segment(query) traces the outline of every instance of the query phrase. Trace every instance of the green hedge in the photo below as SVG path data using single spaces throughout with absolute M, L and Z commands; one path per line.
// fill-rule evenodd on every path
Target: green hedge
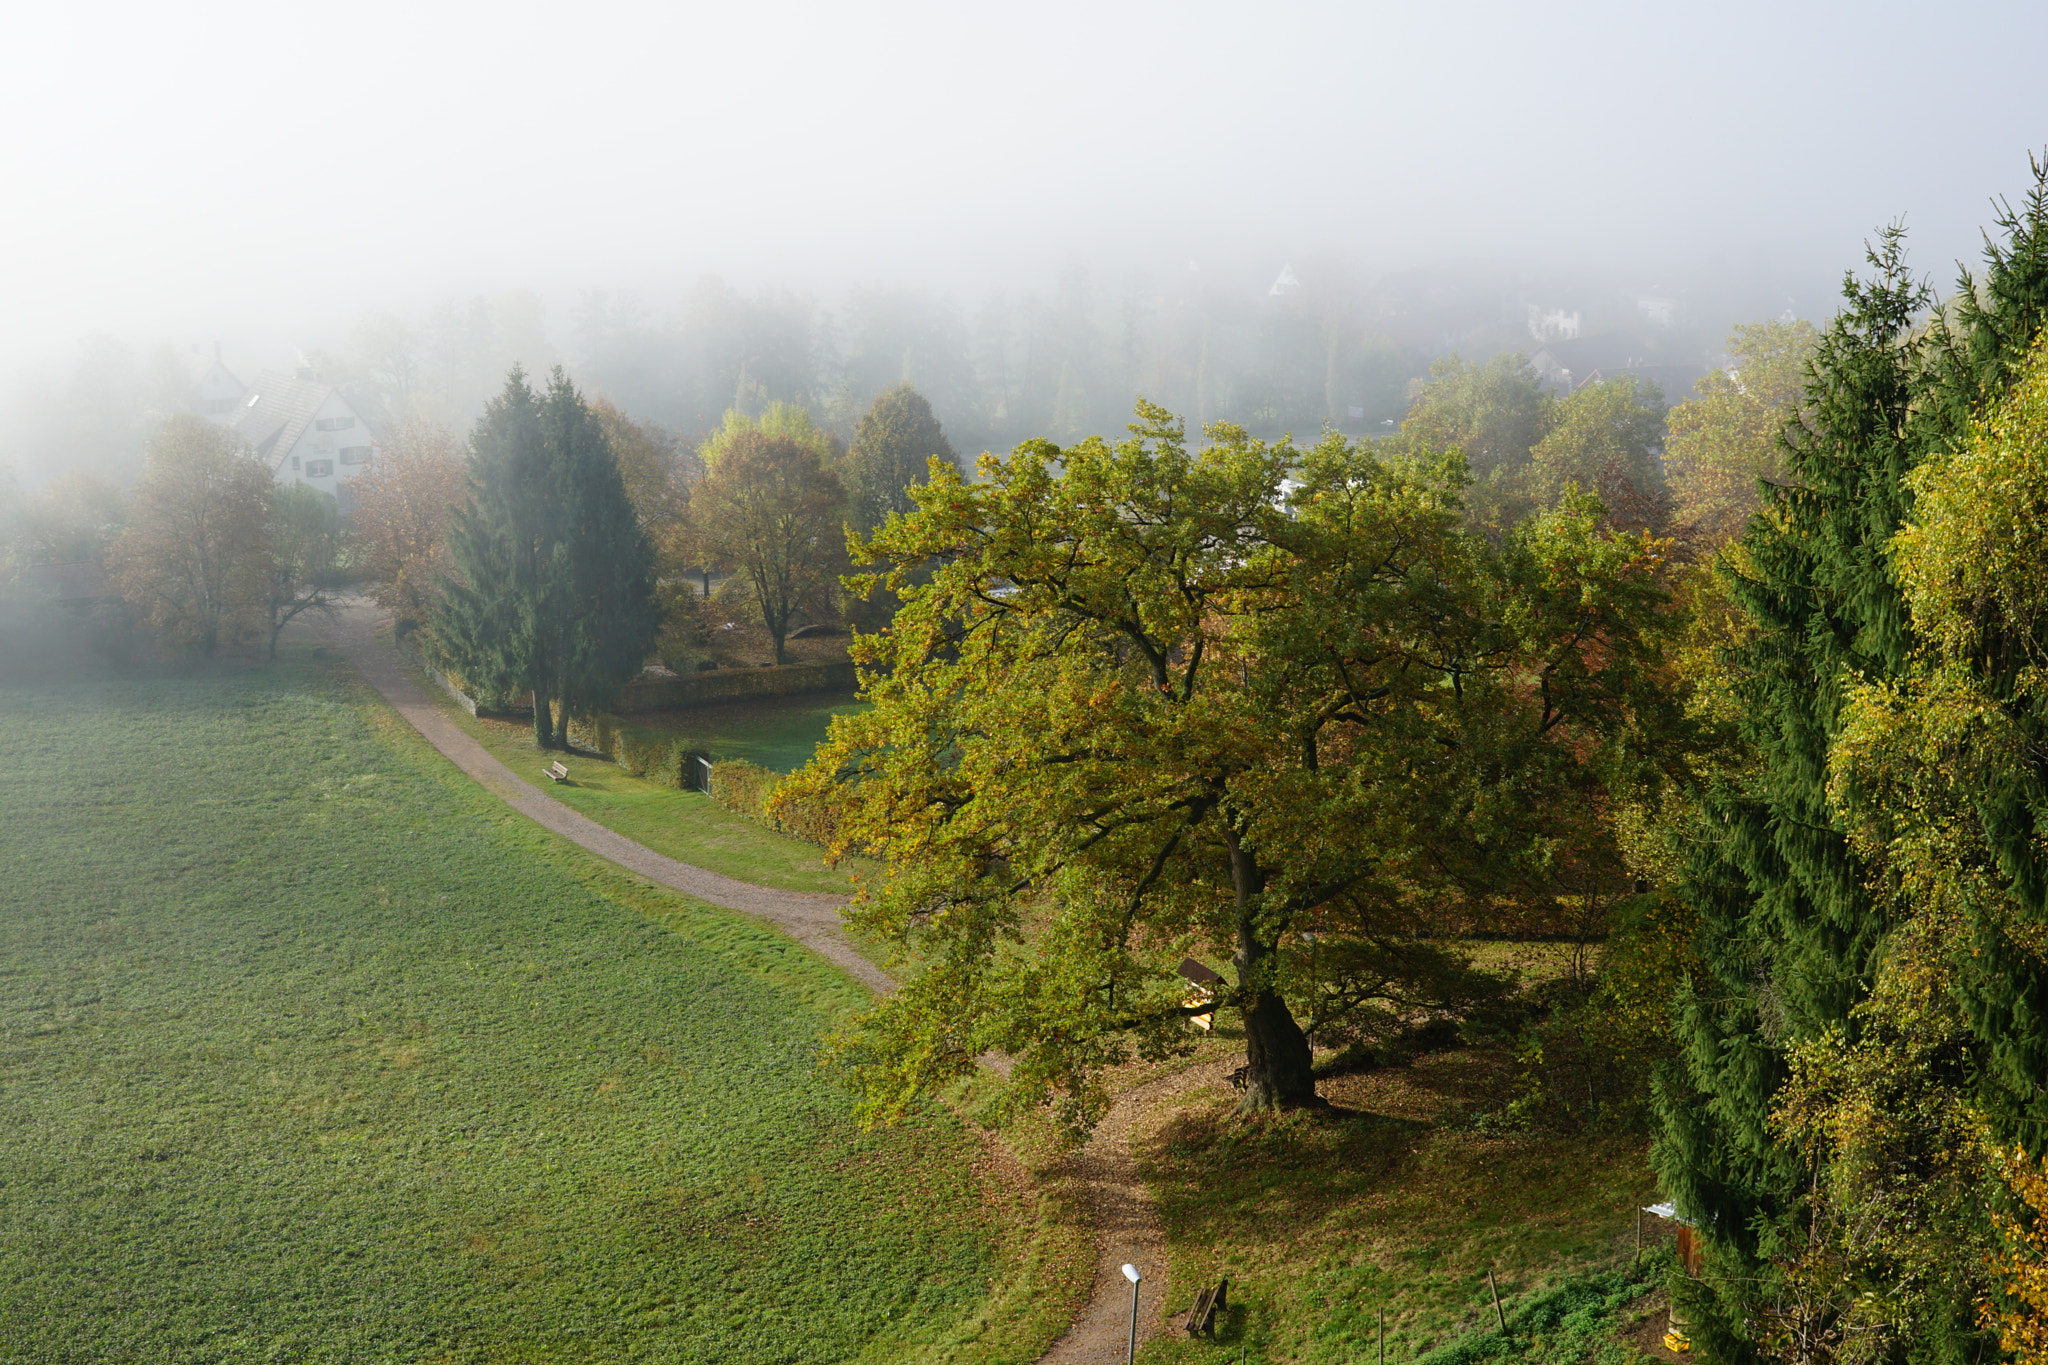
M 766 667 L 721 669 L 667 678 L 643 676 L 630 683 L 611 708 L 621 714 L 686 708 L 722 702 L 760 699 L 820 692 L 851 692 L 858 686 L 853 663 L 847 660 Z
M 839 826 L 838 806 L 818 801 L 785 802 L 780 810 L 770 813 L 769 802 L 782 780 L 782 775 L 749 762 L 734 760 L 713 762 L 710 773 L 710 797 L 727 809 L 754 819 L 785 835 L 822 846 L 829 845 Z
M 622 771 L 679 790 L 697 790 L 698 758 L 708 756 L 704 748 L 687 737 L 640 730 L 609 715 L 568 722 L 571 743 L 611 759 Z M 838 807 L 824 802 L 789 803 L 772 815 L 768 805 L 783 775 L 743 760 L 721 760 L 710 763 L 709 796 L 721 806 L 759 822 L 780 833 L 821 846 L 829 845 L 840 821 Z
M 696 760 L 705 750 L 687 737 L 646 731 L 621 724 L 612 716 L 601 716 L 588 720 L 570 720 L 568 728 L 571 741 L 580 747 L 605 755 L 631 776 L 644 778 L 678 790 L 696 790 Z

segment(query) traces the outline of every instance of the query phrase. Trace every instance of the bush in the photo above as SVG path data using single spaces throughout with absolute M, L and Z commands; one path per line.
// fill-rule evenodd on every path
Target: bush
M 804 798 L 776 798 L 782 775 L 745 761 L 724 761 L 711 764 L 710 794 L 713 800 L 735 812 L 757 820 L 782 834 L 821 846 L 830 846 L 836 834 L 841 814 L 837 805 Z
M 709 794 L 715 802 L 735 812 L 769 824 L 766 809 L 768 801 L 780 779 L 780 775 L 753 763 L 737 760 L 715 761 L 711 768 Z
M 679 790 L 695 790 L 695 762 L 704 749 L 687 737 L 648 732 L 620 724 L 613 716 L 571 720 L 567 728 L 572 743 L 610 758 L 623 772 Z

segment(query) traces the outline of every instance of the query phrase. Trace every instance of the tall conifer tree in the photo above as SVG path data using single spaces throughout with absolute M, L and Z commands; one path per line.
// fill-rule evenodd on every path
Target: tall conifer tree
M 2005 389 L 2041 324 L 2048 284 L 2048 201 L 2038 184 L 2023 214 L 2003 216 L 2008 238 L 1945 316 L 1915 328 L 1929 295 L 1905 271 L 1902 232 L 1889 229 L 1871 255 L 1874 278 L 1844 286 L 1849 305 L 1824 336 L 1810 367 L 1805 416 L 1786 430 L 1785 485 L 1767 490 L 1766 509 L 1744 534 L 1731 587 L 1759 631 L 1733 658 L 1759 768 L 1745 788 L 1715 793 L 1706 804 L 1708 839 L 1689 866 L 1685 891 L 1698 915 L 1705 976 L 1680 1006 L 1684 1060 L 1658 1079 L 1661 1132 L 1653 1158 L 1666 1187 L 1708 1234 L 1708 1272 L 1683 1303 L 1705 1357 L 1735 1362 L 1759 1356 L 1784 1295 L 1775 1268 L 1796 1261 L 1813 1239 L 1815 1154 L 1798 1149 L 1774 1114 L 1788 1076 L 1788 1052 L 1822 1041 L 1856 1048 L 1899 900 L 1876 893 L 1881 878 L 1852 848 L 1829 797 L 1830 760 L 1853 687 L 1907 677 L 1916 667 L 1916 641 L 1891 558 L 1892 540 L 1912 512 L 1907 475 L 1926 457 L 1968 438 L 1969 420 Z M 2005 1099 L 1983 1096 L 1986 1112 L 2018 1123 L 2048 1059 L 2048 981 L 1986 937 L 1959 978 L 1983 1053 L 2009 1059 Z M 1969 1303 L 1917 1320 L 1918 1339 L 1897 1343 L 1909 1359 L 1963 1359 L 1977 1347 Z
M 479 690 L 503 696 L 530 689 L 536 742 L 543 750 L 567 743 L 554 722 L 554 703 L 561 702 L 565 716 L 601 710 L 640 669 L 660 622 L 653 600 L 653 548 L 635 515 L 602 429 L 559 368 L 544 393 L 537 393 L 516 367 L 471 434 L 469 462 L 470 500 L 453 518 L 448 543 L 456 574 L 445 586 L 435 634 Z

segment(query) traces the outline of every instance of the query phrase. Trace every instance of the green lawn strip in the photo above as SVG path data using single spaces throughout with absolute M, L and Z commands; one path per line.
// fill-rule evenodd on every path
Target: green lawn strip
M 869 705 L 843 693 L 825 693 L 709 705 L 674 711 L 633 715 L 623 718 L 623 723 L 653 733 L 687 737 L 695 747 L 719 759 L 743 760 L 778 773 L 789 773 L 806 764 L 826 735 L 831 717 L 866 710 Z
M 751 820 L 720 807 L 700 793 L 680 791 L 628 775 L 606 759 L 582 754 L 539 753 L 529 725 L 471 717 L 433 680 L 406 661 L 417 684 L 443 713 L 522 779 L 547 788 L 549 794 L 594 821 L 663 855 L 746 882 L 786 890 L 851 894 L 849 869 L 828 867 L 818 847 L 781 836 Z M 557 757 L 571 771 L 571 782 L 555 785 L 543 778 L 541 770 Z
M 982 1304 L 994 1264 L 968 1136 L 943 1114 L 871 1135 L 852 1126 L 845 1097 L 813 1075 L 816 1036 L 858 996 L 853 985 L 770 930 L 619 874 L 508 812 L 330 670 L 292 659 L 275 668 L 198 679 L 80 680 L 61 687 L 0 689 L 0 814 L 9 828 L 0 903 L 0 1360 L 845 1360 L 883 1339 L 933 1343 L 956 1335 Z
M 1229 1275 L 1231 1310 L 1213 1340 L 1157 1339 L 1141 1355 L 1149 1362 L 1283 1361 L 1309 1365 L 1377 1359 L 1378 1311 L 1386 1310 L 1388 1361 L 1409 1361 L 1486 1329 L 1494 1312 L 1485 1273 L 1492 1267 L 1510 1319 L 1544 1292 L 1623 1268 L 1631 1257 L 1634 1208 L 1654 1196 L 1640 1139 L 1590 1136 L 1483 1139 L 1442 1125 L 1498 1086 L 1499 1056 L 1475 1049 L 1427 1057 L 1412 1067 L 1325 1082 L 1334 1110 L 1246 1120 L 1235 1115 L 1227 1089 L 1199 1096 L 1143 1144 L 1143 1165 L 1168 1237 L 1176 1312 L 1185 1310 L 1199 1286 Z M 1625 1346 L 1610 1361 L 1640 1358 Z

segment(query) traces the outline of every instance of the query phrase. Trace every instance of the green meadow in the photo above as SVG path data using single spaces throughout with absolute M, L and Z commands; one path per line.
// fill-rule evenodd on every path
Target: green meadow
M 981 1312 L 996 1260 L 970 1137 L 943 1115 L 865 1135 L 814 1063 L 817 1038 L 862 999 L 858 988 L 771 930 L 632 879 L 515 817 L 429 750 L 343 668 L 308 651 L 271 667 L 230 664 L 191 677 L 82 677 L 0 690 L 0 1361 L 826 1361 L 899 1359 L 958 1332 Z

